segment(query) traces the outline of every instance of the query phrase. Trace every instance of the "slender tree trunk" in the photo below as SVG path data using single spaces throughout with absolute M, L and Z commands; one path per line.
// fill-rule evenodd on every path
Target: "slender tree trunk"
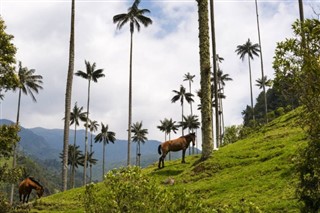
M 251 68 L 251 64 L 249 54 L 248 57 L 249 71 L 250 87 L 251 101 L 252 117 L 254 122 L 255 120 L 254 110 L 253 103 L 253 98 L 252 83 L 252 79 Z
M 183 99 L 181 103 L 182 113 L 181 122 L 183 122 L 184 109 L 183 104 Z M 182 136 L 184 136 L 184 131 L 183 126 L 181 126 Z M 183 98 L 183 97 L 182 96 L 182 98 Z
M 17 127 L 19 124 L 20 109 L 21 97 L 21 88 L 19 89 L 18 102 L 17 117 L 16 122 Z M 14 145 L 13 146 L 13 155 L 12 168 L 16 168 L 17 152 L 17 148 L 18 144 Z M 11 205 L 13 204 L 13 200 L 14 194 L 15 184 L 12 184 L 11 187 L 10 199 L 10 203 Z
M 105 150 L 106 142 L 104 139 L 103 144 L 103 158 L 102 173 L 102 180 L 104 180 L 105 168 Z
M 87 108 L 87 112 L 85 133 L 85 147 L 84 162 L 83 179 L 83 185 L 86 185 L 86 175 L 87 161 L 88 155 L 87 157 L 88 151 L 87 152 L 88 148 L 88 126 L 89 114 L 90 98 L 90 93 L 91 79 L 89 79 L 88 82 L 88 91 Z
M 64 131 L 64 137 L 63 142 L 64 140 L 63 149 L 63 156 L 62 175 L 62 189 L 64 192 L 67 188 L 67 184 L 68 160 L 68 154 L 69 134 L 70 112 L 71 105 L 72 87 L 73 78 L 74 70 L 74 31 L 75 9 L 75 0 L 72 0 L 71 15 L 71 25 L 69 53 L 69 63 L 68 70 L 66 87 L 65 102 L 65 110 Z
M 201 103 L 202 109 L 201 107 L 202 131 L 202 155 L 201 160 L 207 160 L 211 155 L 213 150 L 212 123 L 212 104 L 211 93 L 210 70 L 210 40 L 209 35 L 208 1 L 206 0 L 198 0 L 199 30 L 199 38 L 200 70 L 201 78 L 200 82 L 201 88 Z
M 92 146 L 93 148 L 92 139 L 92 133 L 90 130 L 90 154 L 92 154 Z M 90 184 L 92 181 L 92 164 L 90 161 Z
M 217 57 L 216 50 L 215 30 L 214 10 L 214 4 L 213 0 L 210 0 L 210 5 L 211 31 L 211 35 L 213 62 L 214 83 L 214 85 L 215 95 L 214 93 L 215 101 L 215 111 L 216 135 L 216 139 L 217 147 L 221 146 L 220 145 L 220 129 L 219 116 L 218 101 L 219 103 L 218 96 L 218 77 L 217 70 L 216 55 Z
M 257 0 L 255 0 L 256 11 L 257 21 L 257 25 L 258 35 L 260 50 L 260 57 L 261 67 L 262 83 L 264 96 L 265 108 L 265 115 L 266 123 L 268 123 L 268 118 L 267 114 L 268 112 L 267 103 L 267 99 L 265 85 L 264 71 L 263 60 L 262 44 L 261 42 L 260 29 L 259 18 L 258 7 Z
M 71 188 L 74 188 L 75 184 L 75 161 L 74 163 L 75 159 L 75 156 L 76 152 L 75 154 L 76 144 L 76 130 L 77 132 L 76 128 L 77 124 L 76 126 L 76 121 L 75 123 L 74 138 L 74 145 L 73 158 L 71 162 L 72 162 L 72 169 L 70 179 L 70 184 Z
M 130 36 L 130 52 L 129 77 L 129 104 L 128 121 L 128 144 L 127 161 L 127 166 L 131 165 L 130 164 L 130 157 L 131 139 L 131 132 L 132 114 L 132 57 L 133 39 L 133 32 L 131 32 Z
M 192 101 L 190 101 L 190 112 L 192 116 L 193 114 Z M 191 82 L 189 79 L 189 93 L 191 94 L 192 93 L 191 90 Z

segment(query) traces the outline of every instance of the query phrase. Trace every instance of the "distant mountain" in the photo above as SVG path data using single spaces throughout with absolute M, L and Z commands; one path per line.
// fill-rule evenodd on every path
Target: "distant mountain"
M 19 135 L 21 138 L 19 145 L 19 149 L 32 158 L 38 160 L 42 160 L 41 164 L 47 163 L 47 164 L 51 163 L 56 164 L 55 162 L 60 162 L 59 153 L 61 153 L 63 148 L 63 129 L 47 129 L 39 127 L 27 129 L 22 127 Z M 126 166 L 127 162 L 127 140 L 116 140 L 114 144 L 111 143 L 106 145 L 106 169 L 109 170 L 115 168 L 115 167 Z M 141 145 L 141 166 L 144 167 L 158 161 L 159 157 L 160 157 L 157 151 L 160 142 L 155 140 L 149 140 L 142 144 Z M 93 168 L 94 178 L 99 179 L 101 178 L 103 149 L 102 143 L 94 143 L 94 139 L 93 141 L 92 148 L 94 152 L 94 158 L 98 159 L 98 163 Z M 84 151 L 84 146 L 85 130 L 77 130 L 77 139 L 76 144 L 80 146 L 80 149 Z M 131 164 L 135 164 L 136 160 L 136 143 L 131 143 Z M 69 137 L 69 144 L 74 144 L 74 130 L 70 130 Z M 171 159 L 181 158 L 181 152 L 176 152 L 171 154 Z M 0 119 L 0 124 L 10 124 L 14 122 L 4 119 Z M 91 137 L 89 133 L 88 140 L 88 152 L 90 149 L 90 141 Z M 82 172 L 81 167 L 78 171 Z

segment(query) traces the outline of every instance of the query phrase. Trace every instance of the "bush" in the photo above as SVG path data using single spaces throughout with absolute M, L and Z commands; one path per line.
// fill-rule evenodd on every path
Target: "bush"
M 107 173 L 104 182 L 105 188 L 99 188 L 97 184 L 91 184 L 87 185 L 84 197 L 85 208 L 86 212 L 108 212 L 112 213 L 123 212 L 138 212 L 140 213 L 149 212 L 207 212 L 198 199 L 188 192 L 183 190 L 179 190 L 173 193 L 169 191 L 166 187 L 162 186 L 151 181 L 147 176 L 143 175 L 139 167 L 129 167 L 127 168 L 116 169 Z

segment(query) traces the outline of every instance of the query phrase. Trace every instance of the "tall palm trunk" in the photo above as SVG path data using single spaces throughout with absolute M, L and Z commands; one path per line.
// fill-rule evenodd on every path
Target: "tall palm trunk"
M 64 137 L 63 142 L 64 140 L 63 149 L 63 156 L 62 175 L 62 189 L 64 192 L 67 188 L 67 184 L 68 158 L 68 154 L 69 134 L 70 112 L 71 106 L 72 86 L 74 70 L 74 36 L 75 4 L 75 0 L 72 0 L 71 15 L 71 30 L 70 34 L 69 55 L 69 63 L 68 70 L 66 87 L 65 102 L 65 110 L 64 131 Z
M 103 143 L 103 158 L 102 173 L 102 180 L 104 180 L 105 166 L 105 151 L 106 141 L 104 138 Z
M 130 163 L 130 157 L 131 139 L 131 132 L 132 114 L 132 57 L 133 39 L 133 33 L 131 30 L 130 37 L 130 54 L 129 71 L 129 101 L 128 124 L 128 145 L 127 160 L 127 164 L 129 167 Z
M 209 158 L 211 154 L 213 149 L 212 124 L 212 108 L 211 93 L 210 70 L 210 40 L 209 35 L 208 1 L 206 0 L 198 0 L 199 31 L 200 68 L 201 80 L 200 79 L 201 91 L 201 103 L 202 109 L 201 107 L 202 129 L 202 155 L 201 159 L 205 160 Z
M 74 188 L 75 184 L 75 167 L 74 163 L 75 163 L 74 161 L 76 153 L 74 152 L 76 151 L 73 151 L 73 160 L 71 161 L 72 163 L 72 169 L 70 179 L 70 187 Z M 76 130 L 77 132 L 76 127 L 77 125 L 75 121 L 74 139 L 74 149 L 76 148 Z
M 218 101 L 219 103 L 218 96 L 218 76 L 217 72 L 216 53 L 216 49 L 215 30 L 214 9 L 214 4 L 213 0 L 210 0 L 210 7 L 211 31 L 211 35 L 213 62 L 214 83 L 214 88 L 215 92 L 214 96 L 215 100 L 215 120 L 216 126 L 215 124 L 216 130 L 216 146 L 219 147 L 220 143 L 220 131 L 219 112 L 219 106 Z
M 93 136 L 91 130 L 90 132 L 90 155 L 92 152 L 92 148 L 93 146 L 92 141 L 93 137 L 92 139 Z M 90 162 L 90 178 L 89 179 L 91 184 L 92 180 L 92 162 Z
M 267 98 L 265 86 L 264 70 L 263 61 L 262 46 L 261 42 L 260 29 L 259 18 L 258 7 L 257 0 L 255 0 L 256 11 L 257 21 L 257 25 L 258 35 L 260 50 L 260 57 L 261 67 L 262 83 L 264 96 L 265 112 L 265 118 L 267 123 L 268 123 L 268 119 L 267 112 L 268 114 L 267 102 Z
M 20 109 L 21 97 L 21 87 L 19 90 L 18 101 L 17 115 L 16 122 L 17 127 L 19 124 Z M 17 145 L 13 145 L 13 156 L 12 167 L 14 168 L 16 167 L 17 151 Z M 13 204 L 13 200 L 15 184 L 12 184 L 11 187 L 10 199 L 10 203 L 11 205 Z
M 88 147 L 88 128 L 89 114 L 90 98 L 90 93 L 91 79 L 89 79 L 88 82 L 88 90 L 87 107 L 87 112 L 85 133 L 85 147 L 84 162 L 83 179 L 83 185 L 87 184 L 86 183 L 86 175 L 87 161 L 88 155 L 87 157 L 88 151 L 87 153 Z
M 252 84 L 252 80 L 251 67 L 251 63 L 249 55 L 248 56 L 249 71 L 250 87 L 251 101 L 252 117 L 254 122 L 255 120 L 254 110 L 253 103 L 253 97 Z

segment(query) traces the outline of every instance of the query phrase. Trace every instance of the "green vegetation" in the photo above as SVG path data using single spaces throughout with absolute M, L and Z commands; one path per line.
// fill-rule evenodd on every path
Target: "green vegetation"
M 298 122 L 300 108 L 276 119 L 244 139 L 223 147 L 219 151 L 215 151 L 210 158 L 203 162 L 199 161 L 201 155 L 193 155 L 186 158 L 187 164 L 181 164 L 179 160 L 166 162 L 166 167 L 158 171 L 156 162 L 141 171 L 134 167 L 128 170 L 121 169 L 112 171 L 108 173 L 104 182 L 99 183 L 82 188 L 75 189 L 42 198 L 34 203 L 31 212 L 82 212 L 89 207 L 93 213 L 95 208 L 110 205 L 114 210 L 109 212 L 120 212 L 120 208 L 127 208 L 132 210 L 143 209 L 142 203 L 149 208 L 154 208 L 160 211 L 173 202 L 171 198 L 176 197 L 178 204 L 183 197 L 185 201 L 171 208 L 184 213 L 191 206 L 195 205 L 202 210 L 211 212 L 215 210 L 223 212 L 299 212 L 301 205 L 295 195 L 298 179 L 294 166 L 298 155 L 297 150 L 306 146 L 306 137 Z M 130 196 L 134 205 L 121 205 L 115 201 L 116 195 L 123 203 L 127 203 Z M 156 200 L 163 203 L 163 207 L 156 206 L 158 202 L 152 202 Z M 179 209 L 181 205 L 186 205 L 186 209 Z M 191 213 L 196 209 L 189 209 Z M 138 203 L 133 201 L 143 202 Z

